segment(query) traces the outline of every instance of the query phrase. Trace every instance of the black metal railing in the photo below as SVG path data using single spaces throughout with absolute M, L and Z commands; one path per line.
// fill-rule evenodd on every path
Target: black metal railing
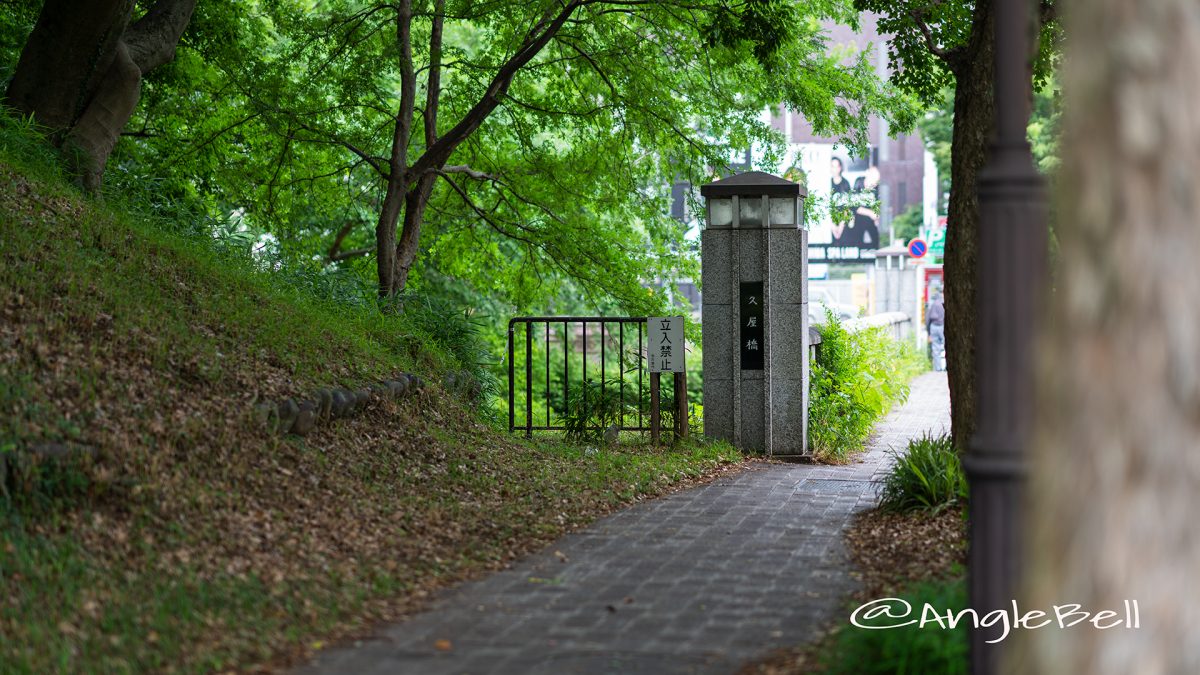
M 572 391 L 576 391 L 582 409 L 587 411 L 589 391 L 598 390 L 599 397 L 607 397 L 610 386 L 617 390 L 618 431 L 649 432 L 657 442 L 659 429 L 659 374 L 648 372 L 645 356 L 647 317 L 532 316 L 511 318 L 508 329 L 508 411 L 510 432 L 520 430 L 530 437 L 534 431 L 566 431 Z M 685 436 L 687 427 L 686 380 L 683 373 L 676 373 L 675 382 L 676 432 Z M 587 430 L 606 431 L 598 424 L 588 424 L 585 419 L 583 425 Z M 522 405 L 518 405 L 517 392 L 523 391 Z M 680 410 L 683 418 L 681 431 L 678 416 Z M 517 381 L 522 369 L 524 383 Z M 518 342 L 525 344 L 518 354 Z M 535 373 L 535 365 L 540 366 L 541 373 Z

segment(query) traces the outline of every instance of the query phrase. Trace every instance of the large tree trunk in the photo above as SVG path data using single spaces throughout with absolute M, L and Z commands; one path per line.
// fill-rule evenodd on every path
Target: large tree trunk
M 994 127 L 993 58 L 993 41 L 991 0 L 980 0 L 975 6 L 970 43 L 956 70 L 951 167 L 951 193 L 949 197 L 944 269 L 945 275 L 946 343 L 948 379 L 951 397 L 952 434 L 956 448 L 965 449 L 973 433 L 976 395 L 975 366 L 974 362 L 976 322 L 976 264 L 978 252 L 979 208 L 976 189 L 978 172 L 985 162 Z
M 17 68 L 6 92 L 7 103 L 20 111 L 34 113 L 39 124 L 63 135 L 75 124 L 90 99 L 85 93 L 96 91 L 116 56 L 117 45 L 129 21 L 134 5 L 134 0 L 96 0 L 91 2 L 75 0 L 46 0 L 37 22 L 21 54 Z
M 74 171 L 87 190 L 98 190 L 107 160 L 139 100 L 141 77 L 173 57 L 175 45 L 190 20 L 196 0 L 160 0 L 140 19 L 130 26 L 134 0 L 47 0 L 19 60 L 17 69 L 5 95 L 5 102 L 52 131 L 51 138 L 66 150 Z
M 1088 611 L 1113 610 L 1124 620 L 1124 600 L 1138 601 L 1141 628 L 1100 630 L 1086 624 L 1067 630 L 1047 628 L 1022 635 L 1015 672 L 1118 674 L 1200 673 L 1200 535 L 1195 524 L 1200 502 L 1200 332 L 1196 318 L 1200 288 L 1200 131 L 1195 112 L 1200 103 L 1193 66 L 1200 60 L 1200 18 L 1193 0 L 1130 3 L 1126 0 L 1074 0 L 1067 9 L 1063 161 L 1058 214 L 1059 269 L 1040 357 L 1038 418 L 1031 478 L 1031 526 L 1025 605 L 1044 610 L 1056 604 L 1079 603 Z

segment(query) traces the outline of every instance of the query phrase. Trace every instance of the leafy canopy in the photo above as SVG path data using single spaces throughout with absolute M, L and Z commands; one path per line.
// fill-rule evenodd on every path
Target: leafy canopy
M 902 129 L 915 121 L 911 103 L 877 78 L 868 57 L 828 53 L 820 20 L 857 21 L 851 3 L 834 0 L 805 4 L 779 0 L 626 2 L 597 0 L 581 4 L 537 56 L 516 74 L 500 105 L 452 155 L 431 194 L 412 288 L 418 292 L 459 284 L 474 294 L 526 309 L 582 300 L 595 309 L 613 303 L 631 313 L 663 308 L 664 294 L 645 290 L 648 281 L 697 277 L 697 246 L 685 237 L 687 228 L 667 216 L 672 181 L 702 182 L 726 168 L 735 148 L 768 147 L 766 162 L 783 153 L 782 138 L 762 121 L 762 110 L 782 104 L 803 113 L 818 133 L 862 145 L 869 115 L 882 112 Z M 378 167 L 389 153 L 398 106 L 403 56 L 392 5 L 345 0 L 220 0 L 201 4 L 175 62 L 150 77 L 130 135 L 119 149 L 124 182 L 156 180 L 166 195 L 202 200 L 217 214 L 231 214 L 289 264 L 336 270 L 367 279 L 383 184 Z M 445 135 L 479 101 L 529 30 L 562 7 L 560 3 L 450 0 L 445 3 L 438 132 Z M 430 60 L 429 41 L 435 3 L 417 2 L 410 49 L 419 91 L 411 127 L 421 128 Z M 417 132 L 408 150 L 411 162 L 427 148 Z

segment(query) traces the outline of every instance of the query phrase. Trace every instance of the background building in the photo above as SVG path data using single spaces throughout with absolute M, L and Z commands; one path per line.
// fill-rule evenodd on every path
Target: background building
M 876 312 L 875 261 L 877 249 L 906 244 L 894 236 L 893 220 L 911 208 L 920 208 L 924 233 L 945 227 L 938 217 L 938 176 L 932 153 L 927 151 L 919 131 L 893 136 L 886 119 L 872 115 L 867 129 L 868 150 L 859 156 L 833 138 L 818 137 L 801 114 L 784 110 L 764 111 L 764 120 L 785 137 L 789 149 L 781 166 L 764 166 L 755 152 L 748 150 L 730 165 L 735 172 L 756 168 L 804 182 L 817 218 L 806 223 L 809 228 L 810 289 L 814 302 L 840 310 L 853 305 L 868 313 Z M 829 204 L 839 199 L 832 196 L 832 159 L 836 157 L 843 163 L 843 176 L 853 189 L 857 181 L 865 190 L 854 195 L 854 201 L 874 202 L 876 217 L 868 242 L 860 236 L 849 246 L 834 239 L 834 223 L 829 214 Z M 843 49 L 857 53 L 868 52 L 880 77 L 888 78 L 887 37 L 878 33 L 877 16 L 863 13 L 857 33 L 847 26 L 826 24 L 830 49 Z M 685 182 L 673 185 L 671 215 L 684 222 L 696 223 L 695 215 L 689 212 L 688 196 L 695 188 Z M 699 307 L 698 294 L 693 283 L 684 281 L 677 290 Z M 871 165 L 878 169 L 878 186 L 872 190 L 866 178 Z M 934 263 L 930 257 L 919 263 Z
M 826 216 L 821 223 L 810 223 L 810 261 L 833 261 L 838 266 L 865 267 L 873 260 L 873 249 L 901 242 L 894 241 L 892 225 L 894 219 L 910 208 L 921 208 L 924 229 L 934 229 L 937 224 L 938 182 L 932 155 L 926 150 L 920 134 L 916 131 L 893 138 L 887 120 L 873 115 L 869 122 L 868 131 L 869 150 L 865 155 L 856 157 L 834 139 L 817 136 L 802 115 L 788 111 L 775 111 L 769 114 L 770 125 L 783 134 L 789 145 L 788 157 L 781 173 L 793 167 L 802 169 L 809 193 L 817 204 L 830 199 L 831 161 L 835 157 L 842 161 L 845 176 L 852 185 L 873 163 L 879 171 L 877 222 L 879 237 L 868 244 L 828 249 L 835 241 L 830 229 L 834 223 Z M 876 15 L 863 13 L 859 32 L 854 32 L 848 26 L 827 25 L 830 47 L 870 53 L 880 77 L 888 78 L 887 38 L 878 33 Z M 829 267 L 818 263 L 812 266 L 811 275 L 821 279 L 830 275 Z

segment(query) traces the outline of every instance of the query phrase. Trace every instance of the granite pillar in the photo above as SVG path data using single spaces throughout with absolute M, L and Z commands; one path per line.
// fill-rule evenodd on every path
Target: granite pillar
M 803 186 L 766 174 L 751 171 L 700 188 L 708 202 L 708 221 L 702 235 L 702 310 L 705 435 L 729 441 L 741 449 L 781 457 L 807 455 L 808 359 L 807 233 L 799 224 Z M 762 298 L 748 297 L 745 284 L 762 283 Z M 746 341 L 747 326 L 761 329 L 761 345 L 756 334 Z M 751 349 L 761 350 L 762 368 L 754 366 L 758 356 Z M 761 311 L 762 326 L 758 326 L 756 312 Z M 762 302 L 760 311 L 748 303 Z

